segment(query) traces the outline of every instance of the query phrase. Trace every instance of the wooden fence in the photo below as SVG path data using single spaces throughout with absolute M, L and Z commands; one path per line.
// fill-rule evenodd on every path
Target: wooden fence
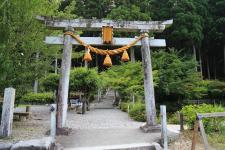
M 225 112 L 217 112 L 215 113 L 202 113 L 204 114 L 197 113 L 196 117 L 196 121 L 194 127 L 193 137 L 192 142 L 192 146 L 191 150 L 195 150 L 196 144 L 196 139 L 198 131 L 198 128 L 200 128 L 200 131 L 202 139 L 204 144 L 205 150 L 209 150 L 210 147 L 209 146 L 207 138 L 204 127 L 202 119 L 205 118 L 220 117 L 225 117 Z

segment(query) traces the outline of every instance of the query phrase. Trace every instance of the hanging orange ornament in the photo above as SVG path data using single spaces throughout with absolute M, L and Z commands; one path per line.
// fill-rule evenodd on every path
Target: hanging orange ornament
M 92 57 L 91 56 L 89 48 L 85 54 L 83 59 L 88 62 L 91 61 L 92 61 Z
M 126 50 L 125 50 L 122 55 L 122 56 L 121 60 L 125 62 L 129 61 L 129 56 Z
M 104 60 L 104 61 L 103 65 L 109 67 L 113 66 L 112 65 L 112 62 L 110 56 L 107 54 Z

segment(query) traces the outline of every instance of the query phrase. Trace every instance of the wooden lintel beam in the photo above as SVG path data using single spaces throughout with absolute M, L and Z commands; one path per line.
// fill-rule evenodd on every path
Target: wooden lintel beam
M 173 20 L 159 21 L 119 21 L 113 20 L 93 19 L 75 19 L 71 20 L 57 19 L 49 18 L 41 16 L 37 16 L 36 18 L 40 21 L 44 23 L 47 27 L 50 27 L 56 29 L 61 29 L 65 28 L 69 26 L 75 29 L 75 30 L 90 31 L 101 31 L 103 26 L 113 26 L 113 30 L 116 31 L 136 32 L 144 31 L 155 32 L 161 32 L 167 27 L 173 24 Z
M 80 37 L 82 41 L 84 41 L 86 44 L 98 46 L 106 46 L 106 44 L 103 44 L 102 38 L 100 37 Z M 129 44 L 135 40 L 135 38 L 113 38 L 113 46 L 121 46 Z M 47 44 L 58 45 L 62 45 L 63 43 L 63 37 L 61 37 L 47 36 L 45 39 L 45 43 Z M 150 39 L 149 42 L 151 47 L 166 47 L 166 43 L 165 39 Z M 76 40 L 72 39 L 72 41 L 71 41 L 73 45 L 80 45 Z M 141 46 L 141 41 L 137 42 L 135 46 Z

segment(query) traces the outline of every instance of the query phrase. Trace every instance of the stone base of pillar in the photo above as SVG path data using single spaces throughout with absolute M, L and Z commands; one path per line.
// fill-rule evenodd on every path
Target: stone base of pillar
M 148 132 L 154 133 L 161 132 L 161 126 L 160 125 L 156 125 L 152 126 L 153 125 L 149 125 L 146 123 L 144 124 L 139 128 L 145 133 L 150 133 Z

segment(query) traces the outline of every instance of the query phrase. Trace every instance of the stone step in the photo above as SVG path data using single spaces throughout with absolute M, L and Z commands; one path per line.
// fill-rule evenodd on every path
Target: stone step
M 102 146 L 92 147 L 85 147 L 69 148 L 65 148 L 65 150 L 162 150 L 161 146 L 157 143 L 151 143 L 153 144 L 147 143 L 133 143 L 135 144 L 131 144 L 115 145 Z

